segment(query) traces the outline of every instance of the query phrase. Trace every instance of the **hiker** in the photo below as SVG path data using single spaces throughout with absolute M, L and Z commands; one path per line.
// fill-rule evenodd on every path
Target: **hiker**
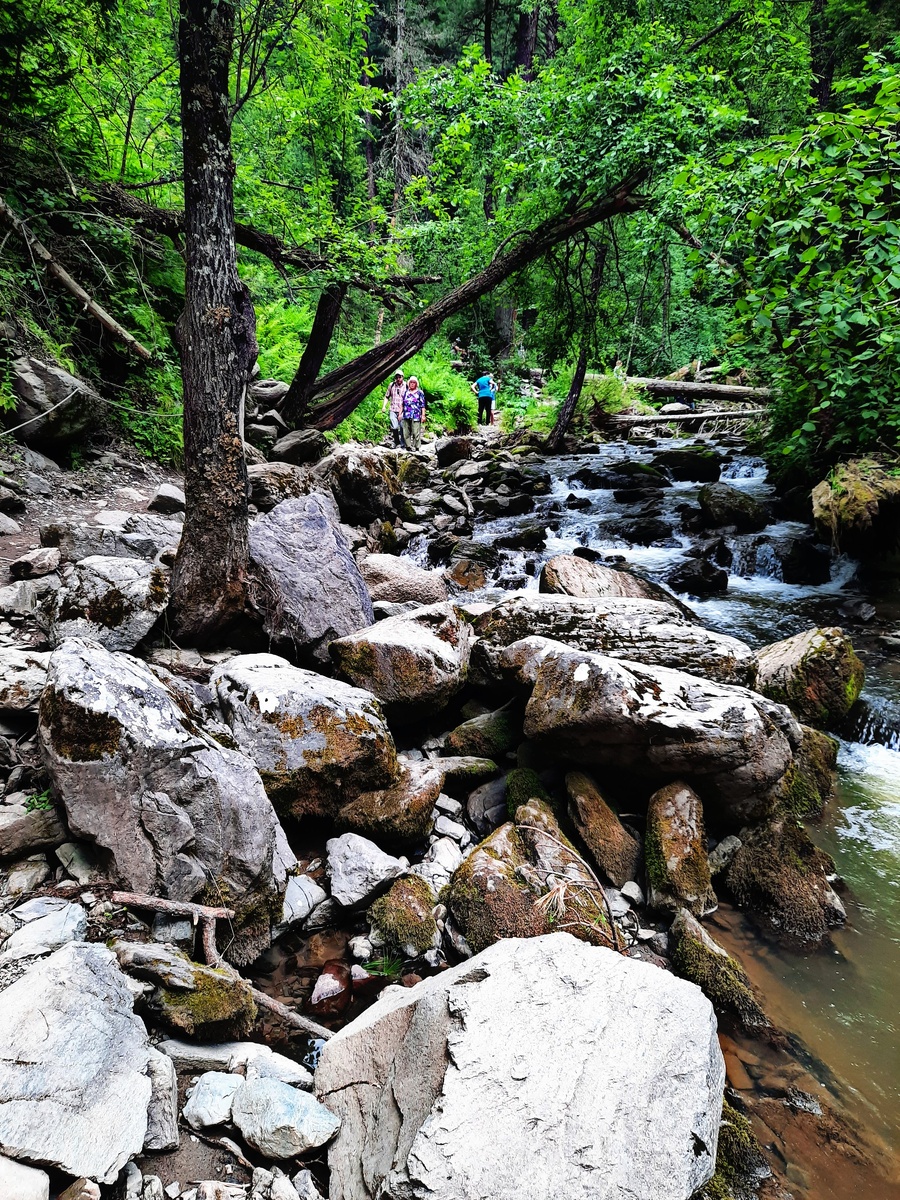
M 478 378 L 471 386 L 473 392 L 477 395 L 478 403 L 478 424 L 487 425 L 492 423 L 493 404 L 498 390 L 497 385 L 492 375 L 488 373 Z
M 405 448 L 411 450 L 417 451 L 421 448 L 422 426 L 426 405 L 426 400 L 424 392 L 420 387 L 416 376 L 411 376 L 403 394 L 402 403 L 402 431 Z
M 383 401 L 381 412 L 389 411 L 389 420 L 395 448 L 400 445 L 406 446 L 401 425 L 403 404 L 403 396 L 405 391 L 404 376 L 403 371 L 398 369 L 395 373 L 392 382 L 389 386 Z

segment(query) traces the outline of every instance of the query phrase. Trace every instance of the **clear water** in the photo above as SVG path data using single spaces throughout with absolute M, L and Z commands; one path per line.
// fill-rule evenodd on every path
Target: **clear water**
M 848 926 L 836 936 L 832 950 L 802 958 L 757 944 L 752 953 L 765 964 L 753 973 L 776 1009 L 772 1015 L 801 1040 L 828 1077 L 829 1091 L 842 1100 L 847 1112 L 888 1147 L 900 1150 L 900 1040 L 898 1036 L 900 983 L 900 665 L 868 662 L 865 703 L 848 728 L 849 738 L 840 745 L 838 799 L 810 833 L 834 858 L 847 887 Z M 806 525 L 782 520 L 759 534 L 729 538 L 734 557 L 727 594 L 706 601 L 688 601 L 705 625 L 738 636 L 757 647 L 818 624 L 844 624 L 838 607 L 848 601 L 875 599 L 880 617 L 900 618 L 898 596 L 869 597 L 856 580 L 856 563 L 845 557 L 832 562 L 830 582 L 815 587 L 784 584 L 774 547 L 810 532 Z M 496 580 L 485 591 L 485 599 L 511 586 L 535 589 L 541 561 L 581 545 L 622 557 L 627 565 L 659 581 L 683 558 L 690 539 L 675 532 L 673 545 L 644 547 L 628 545 L 609 527 L 614 520 L 637 515 L 637 507 L 617 504 L 610 490 L 586 488 L 568 481 L 581 466 L 599 467 L 625 459 L 649 461 L 653 451 L 631 446 L 604 446 L 598 454 L 544 460 L 540 465 L 554 477 L 553 493 L 525 517 L 494 519 L 476 529 L 475 537 L 486 542 L 542 517 L 548 521 L 547 547 L 539 552 L 506 552 Z M 766 502 L 774 496 L 762 461 L 737 452 L 722 473 L 722 479 Z M 660 494 L 663 515 L 677 516 L 678 506 L 695 500 L 700 484 L 678 483 Z M 550 511 L 572 494 L 589 501 L 586 511 Z

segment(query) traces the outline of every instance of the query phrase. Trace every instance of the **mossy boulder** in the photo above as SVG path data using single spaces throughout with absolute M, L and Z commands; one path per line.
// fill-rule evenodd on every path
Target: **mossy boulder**
M 776 789 L 775 811 L 783 815 L 792 815 L 798 818 L 818 815 L 833 796 L 835 790 L 838 743 L 822 731 L 805 725 L 801 727 L 803 735 L 801 745 L 795 752 L 794 759 Z
M 501 709 L 474 717 L 457 726 L 447 738 L 445 749 L 454 755 L 467 756 L 477 756 L 494 759 L 513 749 L 521 739 L 521 720 L 506 706 Z
M 662 788 L 653 794 L 648 805 L 645 845 L 645 855 L 651 906 L 659 910 L 674 911 L 682 906 L 697 917 L 713 912 L 719 904 L 710 879 L 702 805 L 699 796 L 686 784 L 679 781 Z
M 641 845 L 623 826 L 616 814 L 603 797 L 596 783 L 589 775 L 579 772 L 569 772 L 565 778 L 569 814 L 578 832 L 603 875 L 616 887 L 622 887 L 628 880 L 637 880 L 641 857 Z
M 844 923 L 846 916 L 842 903 L 830 885 L 828 877 L 834 873 L 834 864 L 830 856 L 815 846 L 802 826 L 793 817 L 777 817 L 747 833 L 727 872 L 726 881 L 738 905 L 745 910 L 768 932 L 787 945 L 803 949 L 813 949 L 823 942 L 829 930 Z
M 749 1119 L 732 1106 L 727 1100 L 723 1100 L 722 1114 L 719 1130 L 715 1173 L 710 1181 L 700 1189 L 691 1200 L 740 1200 L 749 1195 L 755 1195 L 759 1182 L 772 1174 L 764 1153 L 754 1133 Z
M 688 911 L 682 908 L 678 912 L 669 931 L 672 965 L 678 975 L 698 985 L 713 1005 L 718 1016 L 753 1037 L 771 1037 L 774 1030 L 756 998 L 751 984 L 743 968 L 720 946 Z
M 715 482 L 719 481 L 722 458 L 714 449 L 694 446 L 687 448 L 664 449 L 655 453 L 653 459 L 654 467 L 663 469 L 676 481 Z
M 889 465 L 872 458 L 849 461 L 837 467 L 829 478 L 819 483 L 812 491 L 813 516 L 819 533 L 840 548 L 849 548 L 854 555 L 895 563 L 900 544 L 900 478 L 888 473 Z
M 430 886 L 425 880 L 417 876 L 407 876 L 394 882 L 388 892 L 377 900 L 368 911 L 369 920 L 382 934 L 387 952 L 398 954 L 408 959 L 416 957 L 434 946 L 437 938 L 437 925 L 433 912 L 436 901 Z
M 740 532 L 758 532 L 769 524 L 770 518 L 765 508 L 752 496 L 727 484 L 716 482 L 704 485 L 700 490 L 698 497 L 702 524 L 708 528 L 734 527 Z
M 864 681 L 864 667 L 841 628 L 812 628 L 759 650 L 759 669 L 756 687 L 762 694 L 789 707 L 801 721 L 818 728 L 835 728 L 846 715 L 859 697 Z
M 341 830 L 348 830 L 370 838 L 380 845 L 406 849 L 426 840 L 431 825 L 434 805 L 443 788 L 444 772 L 432 762 L 420 763 L 410 762 L 403 764 L 398 782 L 390 787 L 362 793 L 341 808 L 336 816 L 336 823 Z
M 521 768 L 517 767 L 508 773 L 506 777 L 506 799 L 507 809 L 511 818 L 515 816 L 518 809 L 532 799 L 536 799 L 546 804 L 552 808 L 553 804 L 551 797 L 542 783 L 538 774 L 532 768 Z

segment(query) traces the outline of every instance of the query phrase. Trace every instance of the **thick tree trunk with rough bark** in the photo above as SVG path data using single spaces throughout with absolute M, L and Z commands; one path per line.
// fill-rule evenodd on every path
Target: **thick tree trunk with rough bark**
M 811 96 L 820 111 L 827 110 L 830 104 L 834 69 L 834 51 L 827 17 L 825 0 L 813 0 L 809 13 L 809 29 L 811 72 Z
M 426 308 L 389 339 L 319 379 L 311 391 L 312 398 L 329 397 L 312 409 L 307 424 L 323 430 L 332 429 L 349 415 L 369 393 L 432 338 L 447 319 L 487 294 L 512 275 L 534 262 L 550 249 L 571 237 L 619 214 L 636 211 L 646 202 L 635 192 L 650 172 L 643 170 L 624 181 L 612 192 L 600 199 L 572 206 L 534 229 L 521 231 L 510 238 L 512 248 L 497 254 L 486 268 Z
M 307 412 L 312 390 L 330 346 L 348 288 L 346 283 L 334 283 L 327 286 L 320 295 L 310 335 L 296 373 L 281 403 L 281 412 L 287 422 L 298 426 L 302 422 Z
M 231 0 L 180 0 L 179 49 L 184 168 L 186 288 L 184 312 L 179 324 L 184 413 L 186 519 L 172 578 L 171 622 L 176 639 L 185 644 L 206 643 L 229 628 L 245 612 L 248 576 L 248 487 L 242 435 L 244 397 L 257 350 L 254 310 L 248 292 L 237 275 L 234 223 L 233 178 L 228 82 L 234 30 L 234 8 Z
M 534 73 L 534 61 L 537 43 L 539 10 L 539 4 L 537 2 L 530 11 L 524 10 L 520 12 L 516 38 L 515 66 L 519 69 L 524 79 L 529 80 L 533 79 Z

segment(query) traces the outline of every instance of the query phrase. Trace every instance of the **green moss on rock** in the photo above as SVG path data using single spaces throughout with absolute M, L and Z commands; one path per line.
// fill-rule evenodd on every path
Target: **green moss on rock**
M 582 772 L 568 772 L 565 780 L 569 801 L 569 814 L 578 832 L 602 874 L 616 887 L 622 887 L 628 880 L 637 880 L 641 859 L 641 847 L 635 838 L 623 827 L 616 814 L 604 799 L 594 780 Z
M 521 722 L 514 717 L 507 707 L 474 717 L 462 723 L 453 730 L 447 739 L 446 750 L 455 755 L 470 755 L 493 759 L 513 749 L 521 738 Z
M 54 752 L 62 758 L 75 762 L 97 761 L 108 755 L 115 754 L 119 747 L 122 728 L 115 718 L 104 712 L 95 712 L 72 702 L 55 689 L 49 688 L 43 692 L 39 708 L 41 725 L 48 731 L 50 743 Z
M 718 903 L 710 878 L 702 806 L 697 794 L 684 782 L 675 782 L 659 790 L 651 797 L 648 808 L 644 850 L 651 906 L 664 911 L 674 911 L 683 906 L 695 915 L 702 916 L 714 911 Z
M 819 814 L 834 793 L 838 743 L 826 734 L 804 725 L 802 742 L 779 785 L 775 809 L 776 813 L 800 818 Z
M 517 768 L 510 771 L 506 778 L 506 797 L 507 809 L 511 817 L 515 817 L 518 808 L 533 798 L 537 799 L 553 807 L 552 799 L 535 771 L 529 768 Z
M 845 717 L 861 693 L 865 674 L 863 664 L 854 651 L 850 641 L 839 628 L 815 628 L 763 648 L 759 653 L 758 690 L 769 698 L 788 706 L 802 722 L 818 728 L 833 728 Z
M 767 1177 L 771 1172 L 762 1149 L 753 1131 L 749 1119 L 734 1108 L 727 1100 L 723 1100 L 722 1114 L 719 1132 L 715 1173 L 711 1180 L 698 1191 L 692 1200 L 737 1200 L 738 1195 L 746 1195 L 747 1189 L 754 1190 L 759 1179 Z
M 374 902 L 368 912 L 369 919 L 384 936 L 386 948 L 389 952 L 400 954 L 407 958 L 413 958 L 431 948 L 434 943 L 437 927 L 433 912 L 436 901 L 430 887 L 426 881 L 416 876 L 409 876 L 396 880 L 387 893 Z
M 225 971 L 197 965 L 194 969 L 194 990 L 189 991 L 158 988 L 151 999 L 151 1006 L 156 1017 L 173 1030 L 208 1041 L 224 1041 L 245 1037 L 251 1031 L 257 1011 L 250 987 L 246 982 Z

